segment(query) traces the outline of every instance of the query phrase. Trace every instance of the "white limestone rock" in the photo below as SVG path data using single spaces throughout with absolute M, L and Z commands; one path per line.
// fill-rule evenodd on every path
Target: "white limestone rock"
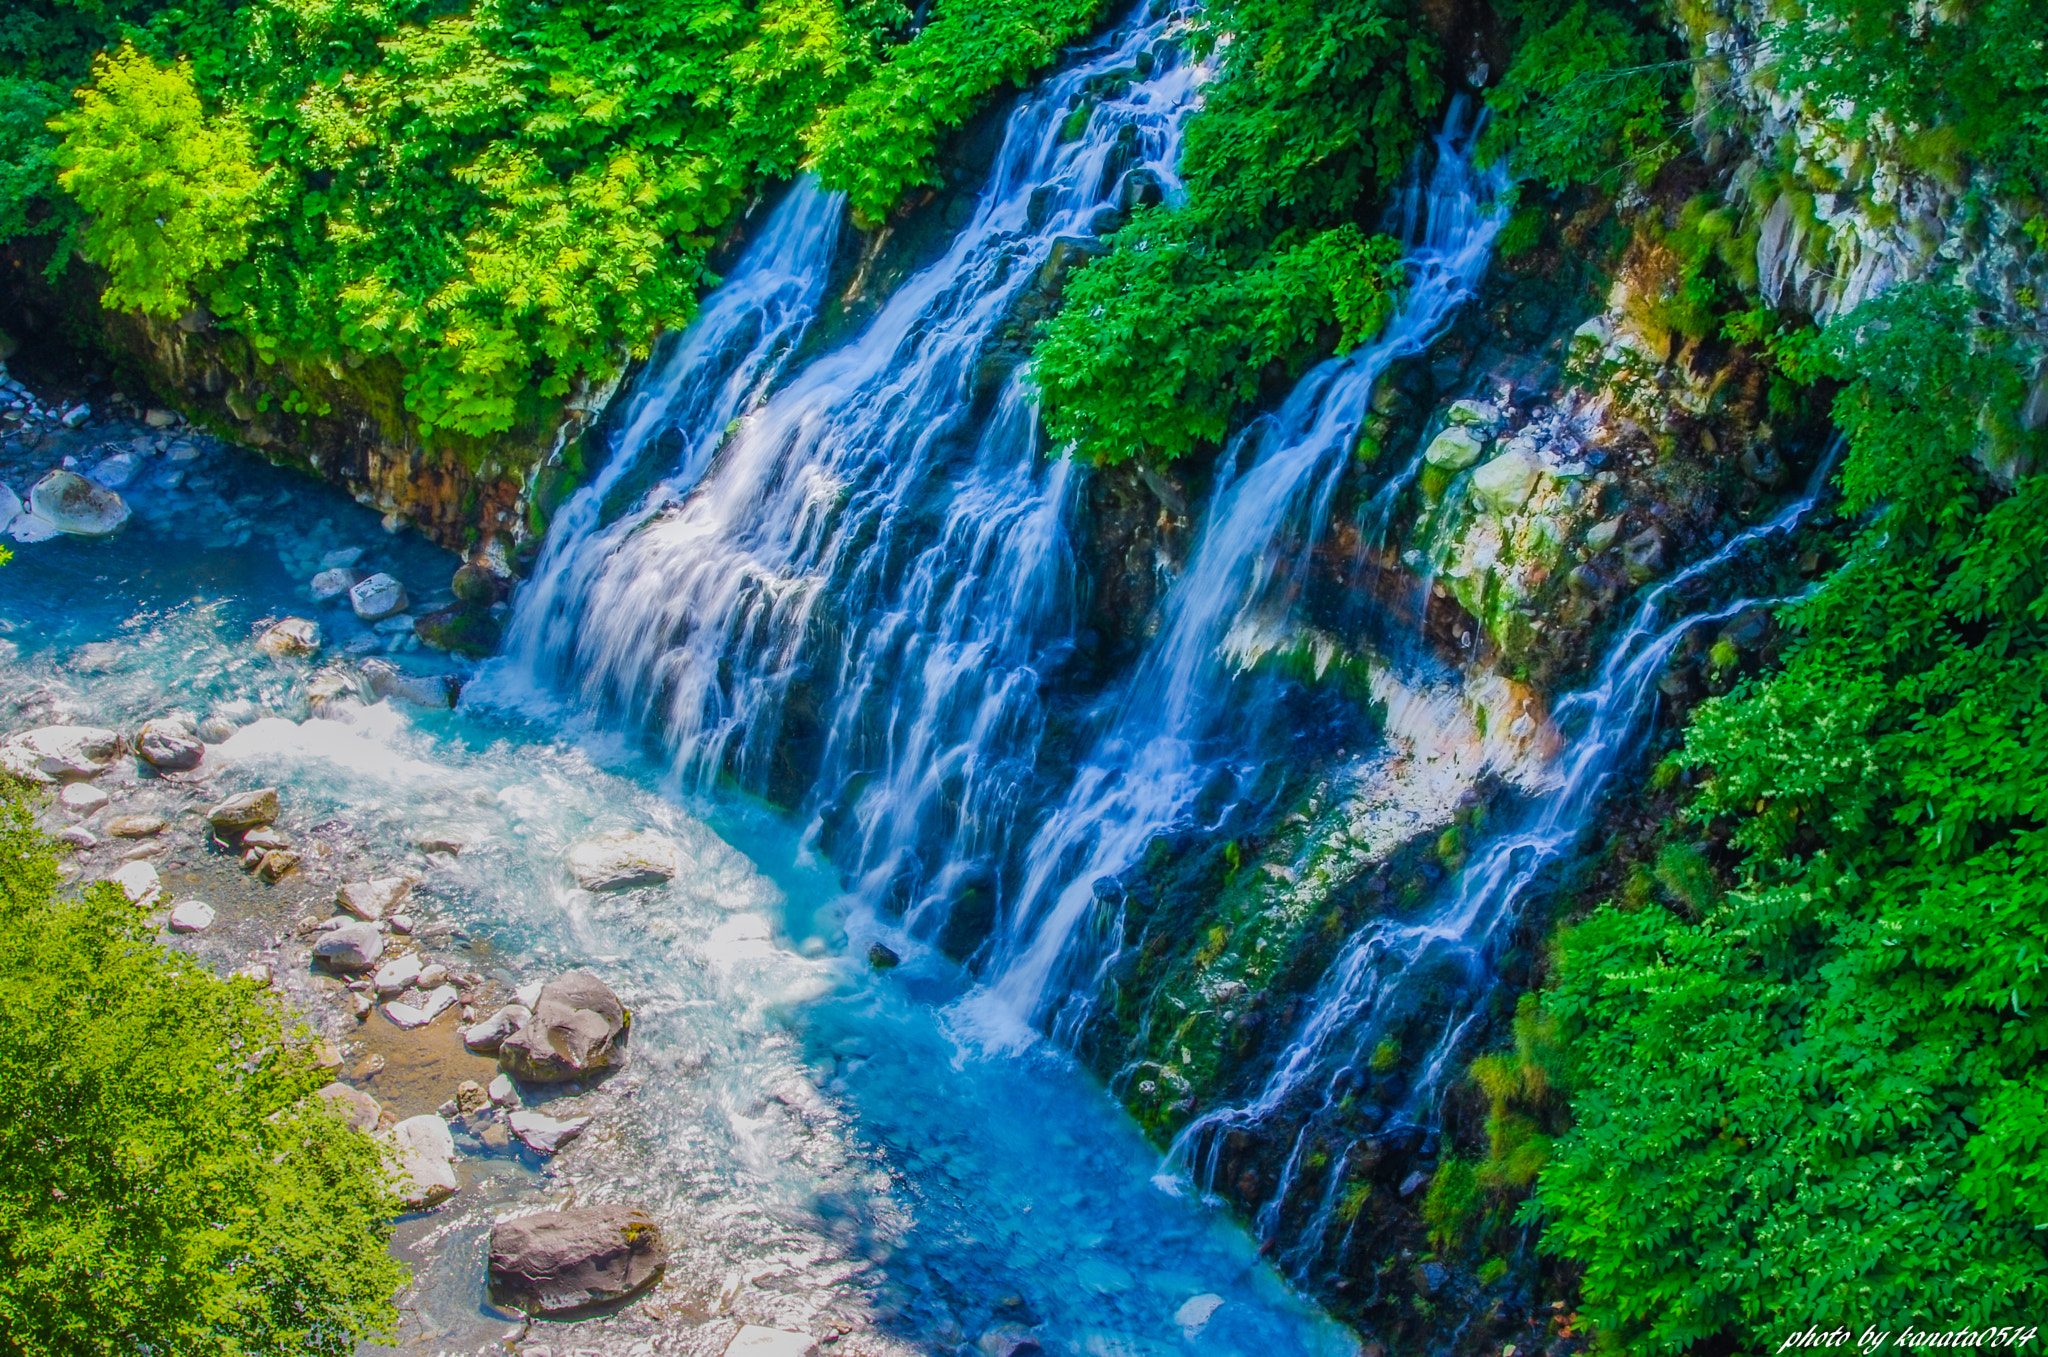
M 612 830 L 572 846 L 564 858 L 579 886 L 592 891 L 607 891 L 665 883 L 675 876 L 681 865 L 679 849 L 670 839 L 652 831 Z
M 62 533 L 85 536 L 106 536 L 118 531 L 129 519 L 129 508 L 119 494 L 71 472 L 59 469 L 49 472 L 33 486 L 30 496 L 31 514 Z
M 170 932 L 184 934 L 204 931 L 215 921 L 216 913 L 210 905 L 201 900 L 186 900 L 174 906 L 169 917 L 168 925 Z
M 455 1148 L 452 1135 L 443 1119 L 433 1114 L 424 1114 L 401 1121 L 387 1133 L 394 1184 L 403 1202 L 412 1209 L 423 1209 L 437 1204 L 454 1195 L 459 1188 L 454 1169 Z
M 360 619 L 366 622 L 374 622 L 404 611 L 409 601 L 402 584 L 392 576 L 381 572 L 372 575 L 353 586 L 349 592 L 352 609 Z

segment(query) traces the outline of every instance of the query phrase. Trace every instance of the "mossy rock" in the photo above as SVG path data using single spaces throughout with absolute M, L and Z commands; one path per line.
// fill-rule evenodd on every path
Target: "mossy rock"
M 414 623 L 414 630 L 423 643 L 434 648 L 474 657 L 483 657 L 494 653 L 500 641 L 502 629 L 498 620 L 486 608 L 468 604 L 458 605 L 418 616 Z

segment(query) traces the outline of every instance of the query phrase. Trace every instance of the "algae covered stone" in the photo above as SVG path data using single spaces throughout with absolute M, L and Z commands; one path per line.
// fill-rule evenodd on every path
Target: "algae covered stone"
M 1487 439 L 1483 433 L 1462 425 L 1454 425 L 1443 430 L 1431 442 L 1423 454 L 1427 465 L 1454 472 L 1463 470 L 1477 463 L 1484 454 Z

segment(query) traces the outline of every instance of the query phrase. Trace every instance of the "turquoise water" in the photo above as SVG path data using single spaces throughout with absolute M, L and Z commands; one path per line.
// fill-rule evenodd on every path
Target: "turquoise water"
M 518 675 L 497 674 L 455 711 L 343 700 L 312 716 L 306 688 L 321 663 L 271 661 L 252 646 L 258 623 L 289 612 L 322 617 L 333 649 L 359 629 L 331 611 L 315 614 L 301 592 L 319 552 L 355 544 L 431 601 L 457 562 L 414 538 L 385 535 L 374 515 L 332 492 L 230 451 L 210 451 L 192 469 L 236 495 L 155 490 L 146 475 L 130 496 L 138 516 L 115 540 L 24 544 L 0 575 L 0 711 L 11 730 L 63 719 L 127 726 L 173 710 L 235 727 L 207 756 L 211 780 L 190 790 L 118 770 L 101 780 L 123 808 L 189 806 L 250 785 L 281 787 L 287 832 L 330 847 L 335 871 L 406 865 L 424 874 L 411 906 L 451 960 L 509 986 L 581 965 L 602 974 L 636 1013 L 630 1065 L 597 1089 L 561 1092 L 546 1110 L 591 1112 L 593 1128 L 551 1162 L 459 1133 L 464 1189 L 447 1205 L 401 1224 L 401 1249 L 416 1267 L 400 1347 L 416 1353 L 484 1351 L 518 1328 L 484 1297 L 482 1243 L 493 1216 L 544 1202 L 642 1200 L 666 1222 L 675 1258 L 659 1289 L 615 1316 L 535 1328 L 519 1340 L 525 1352 L 719 1352 L 740 1321 L 847 1336 L 825 1351 L 954 1353 L 1004 1324 L 1031 1327 L 1051 1351 L 1096 1354 L 1352 1353 L 1354 1340 L 1287 1289 L 1236 1225 L 1154 1179 L 1159 1158 L 1098 1086 L 1043 1049 L 1019 1056 L 981 1056 L 954 1043 L 935 1014 L 960 981 L 928 953 L 894 938 L 907 964 L 884 975 L 864 963 L 880 925 L 850 914 L 831 869 L 802 859 L 793 825 L 741 800 L 686 803 L 628 743 L 519 695 Z M 579 837 L 607 828 L 659 828 L 682 844 L 688 865 L 671 886 L 599 899 L 573 888 L 559 857 Z M 276 887 L 273 936 L 324 878 L 317 870 Z M 425 857 L 411 845 L 423 829 L 451 830 L 467 841 L 460 857 Z M 450 669 L 448 659 L 427 652 L 393 657 L 420 669 Z M 319 1011 L 337 1037 L 353 1030 L 333 1004 Z M 112 869 L 105 849 L 84 859 L 88 875 Z

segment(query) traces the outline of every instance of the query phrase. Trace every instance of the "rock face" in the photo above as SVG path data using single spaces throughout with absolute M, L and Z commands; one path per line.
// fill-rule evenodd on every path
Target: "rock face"
M 519 1080 L 532 1083 L 563 1082 L 622 1064 L 616 1043 L 627 1027 L 627 1013 L 615 994 L 593 974 L 577 970 L 543 986 L 529 1020 L 499 1046 L 500 1066 Z
M 61 533 L 85 536 L 106 536 L 118 531 L 130 517 L 128 507 L 119 495 L 69 471 L 53 470 L 36 483 L 30 494 L 31 513 Z
M 312 948 L 315 958 L 324 961 L 333 970 L 350 973 L 371 969 L 382 955 L 384 948 L 383 934 L 372 923 L 354 923 L 335 928 L 322 935 Z
M 160 719 L 146 722 L 136 734 L 136 751 L 140 757 L 160 771 L 174 772 L 187 771 L 198 766 L 204 757 L 205 746 L 189 728 L 178 722 Z
M 651 831 L 613 830 L 572 846 L 564 860 L 581 888 L 594 891 L 616 890 L 663 883 L 673 878 L 680 867 L 679 854 L 674 842 Z
M 281 809 L 276 788 L 261 788 L 228 798 L 211 808 L 207 813 L 209 822 L 218 833 L 231 838 L 257 827 L 274 823 Z
M 532 1314 L 559 1314 L 633 1294 L 656 1279 L 667 1262 L 667 1248 L 658 1223 L 644 1210 L 620 1205 L 540 1213 L 494 1224 L 490 1239 L 488 1273 L 492 1290 L 501 1301 Z
M 92 778 L 104 771 L 120 749 L 120 738 L 114 730 L 84 726 L 46 726 L 11 736 L 0 747 L 0 765 L 19 776 L 38 782 L 64 781 Z
M 400 1122 L 389 1131 L 394 1185 L 402 1201 L 414 1210 L 430 1207 L 454 1195 L 458 1188 L 453 1164 L 455 1149 L 452 1136 L 445 1122 L 438 1115 L 424 1114 Z

